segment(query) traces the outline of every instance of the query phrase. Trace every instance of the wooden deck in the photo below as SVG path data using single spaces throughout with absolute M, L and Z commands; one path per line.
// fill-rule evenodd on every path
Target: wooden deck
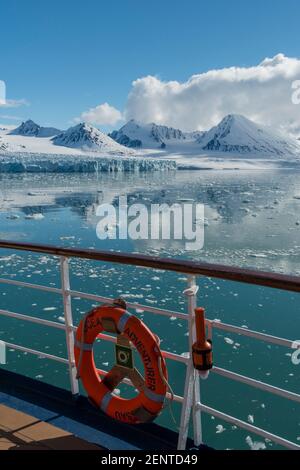
M 65 431 L 55 426 L 12 408 L 0 404 L 0 450 L 99 450 L 102 448 L 78 438 L 72 434 Z

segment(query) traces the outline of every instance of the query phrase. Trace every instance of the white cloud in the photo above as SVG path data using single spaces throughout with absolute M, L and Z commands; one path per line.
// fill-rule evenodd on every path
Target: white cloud
M 232 67 L 216 70 L 211 70 L 205 73 L 194 75 L 185 82 L 171 81 L 165 82 L 154 76 L 147 76 L 134 81 L 129 95 L 125 112 L 126 119 L 134 118 L 143 122 L 157 122 L 186 130 L 207 129 L 214 125 L 228 113 L 239 113 L 260 123 L 280 128 L 294 134 L 300 135 L 300 105 L 292 104 L 292 97 L 293 93 L 292 84 L 295 80 L 300 80 L 300 59 L 286 57 L 281 53 L 272 58 L 266 58 L 258 65 L 250 67 Z
M 110 105 L 106 102 L 95 107 L 96 108 L 91 108 L 87 111 L 83 112 L 80 117 L 75 119 L 78 123 L 79 120 L 87 122 L 91 124 L 100 125 L 115 125 L 118 121 L 122 120 L 122 113 L 117 109 Z
M 9 115 L 4 114 L 0 114 L 0 118 L 3 119 L 13 120 L 17 121 L 21 121 L 23 119 L 19 116 Z
M 6 99 L 5 102 L 0 103 L 0 107 L 3 108 L 17 108 L 23 106 L 28 106 L 31 104 L 25 99 L 18 99 L 20 100 L 12 99 Z

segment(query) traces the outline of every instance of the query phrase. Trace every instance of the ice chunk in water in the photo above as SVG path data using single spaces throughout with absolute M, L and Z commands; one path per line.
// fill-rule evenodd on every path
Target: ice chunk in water
M 227 337 L 225 337 L 224 340 L 227 344 L 233 345 L 234 343 L 235 342 L 231 339 Z
M 266 446 L 264 442 L 257 441 L 253 441 L 251 437 L 249 436 L 247 436 L 245 440 L 247 444 L 248 444 L 252 451 L 253 450 L 265 450 L 266 448 Z
M 216 433 L 218 434 L 224 432 L 226 430 L 223 425 L 220 424 L 216 426 Z

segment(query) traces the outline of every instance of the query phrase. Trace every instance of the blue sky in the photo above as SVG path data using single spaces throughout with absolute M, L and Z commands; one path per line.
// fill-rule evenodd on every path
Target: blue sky
M 0 78 L 6 82 L 8 99 L 26 99 L 29 104 L 13 108 L 0 108 L 0 121 L 15 122 L 1 116 L 16 116 L 24 119 L 30 117 L 38 122 L 64 128 L 69 126 L 72 120 L 88 109 L 105 102 L 121 110 L 125 108 L 132 81 L 148 75 L 156 76 L 163 81 L 177 80 L 184 83 L 191 75 L 201 73 L 211 69 L 233 66 L 246 67 L 256 65 L 266 57 L 272 57 L 280 52 L 289 57 L 300 57 L 299 25 L 300 11 L 300 0 L 252 0 L 248 2 L 239 0 L 185 0 L 123 0 L 107 1 L 99 0 L 71 1 L 3 0 L 0 7 L 1 22 L 0 35 L 1 52 L 0 59 Z

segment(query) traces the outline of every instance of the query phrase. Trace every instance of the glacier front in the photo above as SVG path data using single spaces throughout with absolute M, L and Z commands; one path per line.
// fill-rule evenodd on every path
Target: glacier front
M 167 159 L 161 159 L 138 157 L 101 157 L 76 155 L 72 155 L 32 153 L 21 153 L 2 152 L 0 155 L 0 173 L 24 173 L 22 172 L 37 173 L 45 172 L 54 173 L 79 173 L 88 172 L 92 173 L 99 172 L 121 172 L 174 170 L 178 169 L 175 161 Z

